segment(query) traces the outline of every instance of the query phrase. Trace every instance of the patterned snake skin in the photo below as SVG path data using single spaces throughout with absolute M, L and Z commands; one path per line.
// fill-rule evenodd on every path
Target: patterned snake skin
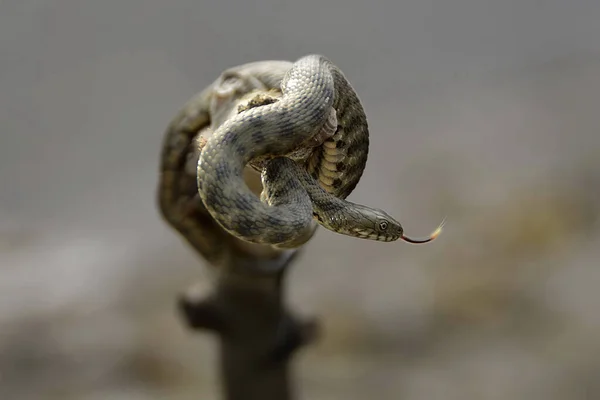
M 356 237 L 389 242 L 400 238 L 410 243 L 423 243 L 433 240 L 440 232 L 441 225 L 429 238 L 413 239 L 404 236 L 402 225 L 382 210 L 351 203 L 345 200 L 358 183 L 366 164 L 369 143 L 367 120 L 359 98 L 341 71 L 324 56 L 309 55 L 293 63 L 270 61 L 248 64 L 226 71 L 208 93 L 199 94 L 200 101 L 207 102 L 213 133 L 202 145 L 197 167 L 198 192 L 207 211 L 221 227 L 232 235 L 247 242 L 294 248 L 307 242 L 315 231 L 314 219 L 322 226 L 335 232 Z M 260 198 L 245 184 L 243 172 L 248 163 L 262 173 L 263 191 Z M 235 103 L 246 94 L 246 101 L 235 111 Z M 199 129 L 198 123 L 190 129 Z

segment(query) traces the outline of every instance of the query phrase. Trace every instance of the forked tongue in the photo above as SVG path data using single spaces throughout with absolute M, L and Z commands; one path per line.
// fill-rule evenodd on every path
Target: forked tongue
M 404 241 L 409 243 L 416 244 L 422 244 L 430 242 L 436 239 L 441 233 L 446 220 L 445 217 L 440 224 L 428 237 L 420 238 L 411 238 L 402 234 L 400 238 Z

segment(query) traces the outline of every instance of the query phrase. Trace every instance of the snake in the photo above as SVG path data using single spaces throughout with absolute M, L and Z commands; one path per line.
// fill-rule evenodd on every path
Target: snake
M 357 185 L 366 167 L 369 145 L 369 130 L 366 115 L 358 95 L 341 70 L 326 57 L 312 53 L 293 62 L 269 61 L 248 64 L 223 74 L 217 86 L 220 90 L 210 102 L 215 119 L 214 132 L 201 146 L 196 172 L 198 193 L 206 209 L 219 226 L 235 237 L 247 242 L 285 248 L 296 248 L 307 242 L 315 231 L 315 223 L 333 232 L 358 238 L 389 242 L 400 239 L 414 244 L 431 242 L 441 231 L 441 225 L 427 238 L 412 238 L 404 234 L 403 225 L 384 211 L 345 200 Z M 247 164 L 260 172 L 263 186 L 263 192 L 258 197 L 246 184 L 243 173 Z M 248 101 L 234 110 L 228 106 L 241 95 L 249 95 Z

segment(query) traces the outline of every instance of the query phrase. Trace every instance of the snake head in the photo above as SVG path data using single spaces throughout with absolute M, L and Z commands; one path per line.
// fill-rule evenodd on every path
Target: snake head
M 353 205 L 353 211 L 347 215 L 342 226 L 346 225 L 347 229 L 341 229 L 339 232 L 346 230 L 346 234 L 360 238 L 379 241 L 388 242 L 397 240 L 403 236 L 403 228 L 401 224 L 392 217 L 382 210 L 359 205 Z
M 374 229 L 374 233 L 369 236 L 370 239 L 374 239 L 378 241 L 382 241 L 387 242 L 394 241 L 402 237 L 404 231 L 401 223 L 395 220 L 384 212 L 382 212 L 384 216 L 378 217 L 376 224 L 376 229 Z
M 344 220 L 348 223 L 349 228 L 346 232 L 338 231 L 341 233 L 345 233 L 356 237 L 373 240 L 387 242 L 391 242 L 400 239 L 406 242 L 414 244 L 421 244 L 431 242 L 441 233 L 445 221 L 444 219 L 434 232 L 427 237 L 421 238 L 412 238 L 404 234 L 404 230 L 401 223 L 382 210 L 358 205 L 354 205 L 354 209 L 352 213 L 352 217 Z

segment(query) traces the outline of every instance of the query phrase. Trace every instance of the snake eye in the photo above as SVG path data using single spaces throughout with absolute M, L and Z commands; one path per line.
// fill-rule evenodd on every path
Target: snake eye
M 383 231 L 385 231 L 388 227 L 388 223 L 387 221 L 383 221 L 379 223 L 379 229 Z

